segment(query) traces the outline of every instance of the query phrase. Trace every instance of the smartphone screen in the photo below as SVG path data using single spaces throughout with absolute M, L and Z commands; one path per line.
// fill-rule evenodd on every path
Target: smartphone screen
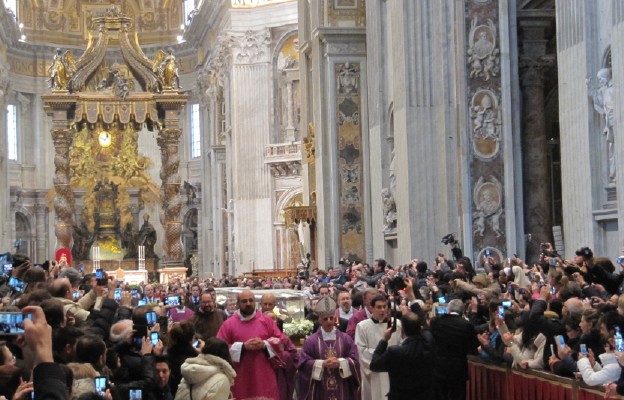
M 502 302 L 502 306 L 506 308 L 510 308 L 512 306 L 512 302 L 508 300 Z
M 587 356 L 587 349 L 586 344 L 581 344 L 580 346 L 580 350 L 583 355 L 586 356 Z
M 500 319 L 504 319 L 505 308 L 503 306 L 499 306 L 498 309 L 498 316 Z
M 151 311 L 153 312 L 148 312 L 145 314 L 146 318 L 146 322 L 149 329 L 153 328 L 157 322 L 157 317 L 156 312 Z
M 555 287 L 551 287 L 550 292 L 551 295 L 555 295 L 556 291 Z
M 138 302 L 138 306 L 142 306 L 147 304 L 147 300 L 145 299 L 139 299 Z
M 116 289 L 114 293 L 114 300 L 118 302 L 121 300 L 122 292 L 122 290 L 120 289 Z
M 565 348 L 566 344 L 563 336 L 562 335 L 558 335 L 557 337 L 557 341 L 559 345 L 562 349 Z
M 80 298 L 80 292 L 74 291 L 76 292 L 72 292 L 72 298 L 75 302 L 76 301 Z
M 181 302 L 180 297 L 180 296 L 175 295 L 177 296 L 169 296 L 166 298 L 166 302 L 165 305 L 172 306 L 179 306 Z
M 623 340 L 621 337 L 617 337 L 615 338 L 616 350 L 620 352 L 624 352 L 624 345 Z
M 153 346 L 154 346 L 158 345 L 159 339 L 159 333 L 157 332 L 153 332 L 150 334 L 150 338 L 152 345 Z
M 197 340 L 193 343 L 193 347 L 195 348 L 199 348 L 200 344 L 200 342 L 201 341 Z
M 130 389 L 129 390 L 129 400 L 142 400 L 142 389 L 132 388 Z
M 16 292 L 23 293 L 25 292 L 27 285 L 28 284 L 14 277 L 10 277 L 8 284 L 9 286 L 13 288 Z
M 145 336 L 140 333 L 142 332 L 134 332 L 132 338 L 132 344 L 134 348 L 140 350 L 142 346 L 143 342 L 143 337 Z
M 442 305 L 442 304 L 446 304 L 446 300 L 445 297 L 441 296 L 443 297 L 439 297 L 438 299 L 438 303 Z
M 106 391 L 107 381 L 106 382 L 106 377 L 96 377 L 95 379 L 94 377 L 96 391 L 99 395 L 104 396 Z
M 436 306 L 435 311 L 436 309 L 436 315 L 440 315 L 447 314 L 448 312 L 448 310 L 446 306 Z
M 0 312 L 0 336 L 7 335 L 16 335 L 25 333 L 23 323 L 24 319 L 32 319 L 31 313 L 25 315 L 20 312 Z
M 136 298 L 138 297 L 138 293 L 137 289 L 133 289 L 132 292 L 132 298 Z
M 102 269 L 97 269 L 96 272 L 96 279 L 102 279 L 104 278 L 104 274 Z

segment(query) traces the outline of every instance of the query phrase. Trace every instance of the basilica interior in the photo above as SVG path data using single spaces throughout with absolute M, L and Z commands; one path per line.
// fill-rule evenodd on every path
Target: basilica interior
M 624 2 L 617 0 L 89 0 L 5 0 L 0 8 L 0 105 L 7 111 L 0 116 L 0 252 L 22 253 L 41 263 L 66 248 L 71 264 L 125 271 L 142 279 L 165 280 L 188 273 L 204 277 L 266 273 L 294 273 L 309 261 L 314 267 L 331 268 L 344 258 L 369 262 L 382 257 L 394 265 L 450 253 L 455 247 L 476 261 L 488 252 L 500 260 L 515 255 L 534 261 L 545 241 L 569 258 L 581 246 L 590 246 L 595 254 L 614 259 L 624 253 L 624 192 L 624 148 L 617 145 L 624 116 L 615 106 L 624 100 L 624 44 L 613 39 L 624 35 Z

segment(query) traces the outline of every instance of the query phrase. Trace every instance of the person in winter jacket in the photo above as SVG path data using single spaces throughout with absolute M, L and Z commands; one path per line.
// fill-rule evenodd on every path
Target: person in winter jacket
M 187 359 L 181 366 L 181 371 L 182 379 L 178 387 L 175 400 L 226 400 L 230 398 L 230 388 L 234 381 L 237 374 L 231 364 L 231 360 L 227 343 L 217 338 L 211 338 L 206 341 L 201 354 L 196 357 Z

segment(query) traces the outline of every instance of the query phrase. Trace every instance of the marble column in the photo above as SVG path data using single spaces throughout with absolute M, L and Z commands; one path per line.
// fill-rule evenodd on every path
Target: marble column
M 70 164 L 69 153 L 73 140 L 74 132 L 68 125 L 68 120 L 61 115 L 65 112 L 56 113 L 53 122 L 53 127 L 51 131 L 55 152 L 54 165 L 55 163 L 55 175 L 53 179 L 56 195 L 54 201 L 54 208 L 56 217 L 55 226 L 55 233 L 57 240 L 57 248 L 64 248 L 71 249 L 72 241 L 72 234 L 73 216 L 75 203 L 74 194 L 70 185 Z
M 232 176 L 232 185 L 229 189 L 233 199 L 233 242 L 230 246 L 234 247 L 235 274 L 239 275 L 254 269 L 273 269 L 273 237 L 265 230 L 273 224 L 271 181 L 270 169 L 264 162 L 264 150 L 266 145 L 270 143 L 271 115 L 267 110 L 271 109 L 271 95 L 273 88 L 273 79 L 270 61 L 270 50 L 271 36 L 268 28 L 256 31 L 232 32 L 230 38 L 232 45 L 232 63 L 230 80 L 231 140 L 227 148 L 229 165 Z
M 33 259 L 36 260 L 44 260 L 48 258 L 48 234 L 46 225 L 46 221 L 47 207 L 43 204 L 36 204 L 34 208 L 35 212 L 36 222 L 35 229 L 35 241 L 36 239 L 35 248 L 35 253 Z
M 555 56 L 546 54 L 547 41 L 545 37 L 545 32 L 551 25 L 551 19 L 542 19 L 530 18 L 519 22 L 523 52 L 520 57 L 520 78 L 522 89 L 522 137 L 523 175 L 525 222 L 526 233 L 541 242 L 552 242 L 552 227 L 553 221 L 550 170 L 548 163 L 548 155 L 547 136 L 544 111 L 544 72 L 555 64 Z
M 595 21 L 596 15 L 592 9 L 597 2 L 587 2 L 556 0 L 557 40 L 558 92 L 559 113 L 562 192 L 562 208 L 564 228 L 565 257 L 572 257 L 575 250 L 582 245 L 596 249 L 599 230 L 593 215 L 594 204 L 598 204 L 592 189 L 595 181 L 603 176 L 596 167 L 600 158 L 597 153 L 604 145 L 601 134 L 593 129 L 592 119 L 594 115 L 593 107 L 588 96 L 586 78 L 595 74 L 592 64 L 598 45 L 594 30 L 599 24 Z
M 2 193 L 0 196 L 0 249 L 6 249 L 10 248 L 10 237 L 9 233 L 10 225 L 10 205 L 9 170 L 7 155 L 7 145 L 6 124 L 6 114 L 5 110 L 7 102 L 9 87 L 9 77 L 8 68 L 0 62 L 0 111 L 0 126 L 2 127 L 0 137 L 0 149 L 4 149 L 0 154 L 0 193 Z
M 179 140 L 183 130 L 177 128 L 166 128 L 159 131 L 157 142 L 161 150 L 162 165 L 160 175 L 162 180 L 161 189 L 161 200 L 162 204 L 161 223 L 164 229 L 163 248 L 164 252 L 163 257 L 163 266 L 182 264 L 184 255 L 182 241 L 181 242 L 182 224 L 180 216 L 183 201 L 179 194 L 180 190 L 181 178 L 179 174 Z

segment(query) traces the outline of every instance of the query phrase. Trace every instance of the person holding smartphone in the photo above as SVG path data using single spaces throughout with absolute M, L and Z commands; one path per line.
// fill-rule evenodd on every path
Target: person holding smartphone
M 399 399 L 428 400 L 434 398 L 433 373 L 431 366 L 434 361 L 434 345 L 430 337 L 422 335 L 422 323 L 418 315 L 412 312 L 406 312 L 401 319 L 401 332 L 405 339 L 401 344 L 389 347 L 388 342 L 394 333 L 392 327 L 386 328 L 383 338 L 375 348 L 370 365 L 371 370 L 375 372 L 388 372 L 390 384 L 388 399 Z
M 460 299 L 453 299 L 448 304 L 448 313 L 432 319 L 430 325 L 432 334 L 436 344 L 437 350 L 435 355 L 436 361 L 433 373 L 436 398 L 466 398 L 466 381 L 468 377 L 468 369 L 467 354 L 476 354 L 479 343 L 475 334 L 474 324 L 463 318 L 464 304 Z

